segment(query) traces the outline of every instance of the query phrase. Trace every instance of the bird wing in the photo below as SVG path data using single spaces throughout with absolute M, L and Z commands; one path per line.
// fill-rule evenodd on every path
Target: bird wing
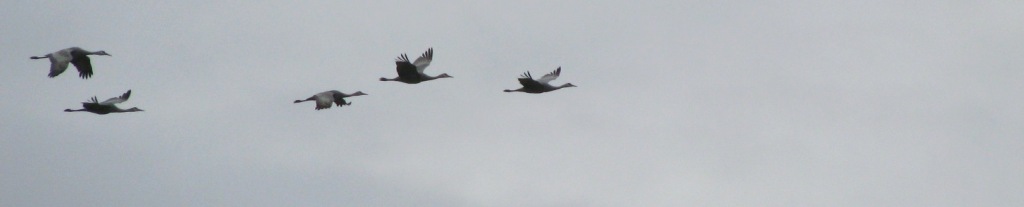
M 122 95 L 118 97 L 111 98 L 99 103 L 101 105 L 113 105 L 115 104 L 124 102 L 128 100 L 131 94 L 131 90 L 128 90 L 127 92 Z M 94 96 L 94 100 L 95 102 L 95 98 Z
M 92 76 L 93 72 L 90 59 L 87 53 L 83 50 L 72 50 L 70 53 L 71 57 L 70 61 L 76 68 L 80 72 L 79 76 L 84 79 L 86 79 Z
M 57 76 L 62 73 L 67 69 L 69 62 L 73 59 L 69 51 L 69 50 L 65 49 L 49 54 L 49 59 L 51 62 L 50 74 L 49 72 L 48 77 L 52 78 Z
M 419 78 L 419 73 L 416 66 L 414 64 L 410 63 L 406 54 L 402 54 L 395 60 L 396 66 L 396 70 L 399 76 L 399 77 L 407 79 L 410 78 Z
M 558 78 L 560 74 L 561 69 L 560 67 L 555 70 L 554 71 L 543 76 L 537 81 L 544 84 L 546 84 L 549 82 Z
M 330 108 L 333 101 L 333 94 L 329 91 L 325 92 L 323 92 L 319 93 L 314 96 L 316 100 L 316 105 L 315 109 L 317 110 L 326 109 Z
M 518 80 L 523 87 L 526 88 L 531 88 L 535 89 L 539 88 L 543 88 L 542 84 L 539 82 L 533 79 L 531 74 L 529 72 L 525 72 L 527 73 L 522 74 L 520 78 Z
M 101 106 L 100 105 L 97 98 L 94 95 L 93 97 L 84 102 L 82 102 L 83 108 L 89 110 L 93 109 L 97 109 Z
M 85 102 L 82 103 L 84 109 L 91 111 L 101 110 L 105 107 L 104 106 L 97 103 Z
M 425 52 L 418 58 L 412 63 L 416 68 L 419 73 L 423 73 L 423 72 L 430 64 L 432 60 L 433 52 L 432 48 L 427 48 L 429 49 Z
M 333 100 L 335 104 L 339 107 L 341 107 L 347 104 L 349 104 L 344 100 L 345 94 L 335 91 L 337 93 L 333 93 Z

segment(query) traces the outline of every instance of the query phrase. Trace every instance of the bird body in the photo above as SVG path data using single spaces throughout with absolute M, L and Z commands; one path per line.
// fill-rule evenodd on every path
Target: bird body
M 518 80 L 523 87 L 519 89 L 512 90 L 508 89 L 504 90 L 504 92 L 522 92 L 535 94 L 548 92 L 568 87 L 577 87 L 571 83 L 567 83 L 560 86 L 553 86 L 548 83 L 555 79 L 557 79 L 560 75 L 561 68 L 560 67 L 552 72 L 541 77 L 540 79 L 534 80 L 532 76 L 529 71 L 522 74 Z
M 299 103 L 307 101 L 315 101 L 316 103 L 315 109 L 318 110 L 331 108 L 332 104 L 333 103 L 340 107 L 347 105 L 351 105 L 351 102 L 346 102 L 343 98 L 364 95 L 368 95 L 360 91 L 350 94 L 345 94 L 336 90 L 332 90 L 318 93 L 304 100 L 295 100 L 294 103 Z
M 34 59 L 41 59 L 45 58 L 49 59 L 51 63 L 50 72 L 47 77 L 53 78 L 64 72 L 67 68 L 69 63 L 73 64 L 79 72 L 79 76 L 84 79 L 90 78 L 93 74 L 93 70 L 88 55 L 102 55 L 111 56 L 104 51 L 89 51 L 76 47 L 69 47 L 71 48 L 64 49 L 42 56 L 34 56 L 29 58 Z
M 121 96 L 108 99 L 102 102 L 98 102 L 98 100 L 95 96 L 86 102 L 82 102 L 83 109 L 79 109 L 75 110 L 71 109 L 66 109 L 65 112 L 77 112 L 82 111 L 89 112 L 102 115 L 110 113 L 116 113 L 131 112 L 144 111 L 135 107 L 128 109 L 122 109 L 118 108 L 115 104 L 120 103 L 127 101 L 131 94 L 131 90 L 129 90 Z
M 449 74 L 443 73 L 437 76 L 430 76 L 425 74 L 424 71 L 430 64 L 432 60 L 433 52 L 432 48 L 427 48 L 429 49 L 413 62 L 410 62 L 406 54 L 402 54 L 395 60 L 398 77 L 394 78 L 380 78 L 380 81 L 396 81 L 411 84 L 415 84 L 426 81 L 442 78 L 453 78 Z

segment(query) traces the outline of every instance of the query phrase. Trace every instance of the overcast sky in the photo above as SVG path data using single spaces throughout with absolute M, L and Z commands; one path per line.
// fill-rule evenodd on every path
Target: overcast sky
M 1024 1 L 871 1 L 608 1 L 438 1 L 375 1 L 371 3 L 254 1 L 0 1 L 0 206 L 1024 206 Z M 73 68 L 55 78 L 47 78 L 49 61 L 28 58 L 73 46 L 106 51 L 114 56 L 92 56 L 95 76 L 83 81 Z M 455 77 L 411 85 L 377 80 L 396 76 L 393 59 L 403 53 L 416 57 L 432 46 L 436 54 L 427 74 L 447 73 Z M 541 75 L 559 67 L 564 70 L 554 84 L 571 83 L 580 86 L 542 94 L 505 93 L 501 90 L 518 88 L 517 75 L 526 71 Z M 103 115 L 62 112 L 95 95 L 104 100 L 131 89 L 133 94 L 121 108 L 138 107 L 146 112 Z M 351 106 L 315 111 L 312 103 L 291 103 L 329 89 L 370 94 L 349 99 Z

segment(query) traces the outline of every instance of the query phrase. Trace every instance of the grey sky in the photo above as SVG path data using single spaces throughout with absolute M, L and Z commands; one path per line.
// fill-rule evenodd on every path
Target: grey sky
M 731 1 L 599 2 L 588 1 L 428 2 L 381 1 L 372 3 L 208 1 L 134 2 L 40 2 L 0 1 L 0 107 L 0 206 L 1024 206 L 1024 95 L 1024 2 L 918 1 Z M 93 57 L 94 77 L 83 81 L 73 69 L 53 79 L 47 78 L 48 61 L 27 59 L 72 46 L 106 51 L 114 56 Z M 376 80 L 395 76 L 393 59 L 403 52 L 416 57 L 430 46 L 436 51 L 428 74 L 448 73 L 456 78 L 411 85 Z M 546 73 L 560 66 L 564 69 L 556 84 L 569 82 L 579 86 L 539 95 L 500 92 L 519 87 L 515 79 L 521 72 Z M 122 107 L 140 107 L 146 112 L 104 115 L 62 112 L 93 96 L 112 98 L 131 88 L 133 95 Z M 371 94 L 350 99 L 353 105 L 315 112 L 312 103 L 295 104 L 291 101 L 332 89 Z

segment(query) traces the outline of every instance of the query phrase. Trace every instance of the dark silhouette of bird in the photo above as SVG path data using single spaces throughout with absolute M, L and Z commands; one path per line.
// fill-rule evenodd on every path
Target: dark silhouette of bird
M 131 90 L 129 90 L 121 96 L 108 99 L 102 102 L 98 102 L 97 98 L 95 96 L 86 102 L 82 102 L 83 109 L 79 109 L 75 110 L 71 109 L 66 109 L 65 112 L 78 112 L 82 111 L 89 112 L 102 115 L 110 113 L 116 113 L 131 112 L 144 111 L 140 109 L 135 107 L 127 109 L 122 109 L 118 108 L 115 104 L 121 103 L 127 101 L 131 94 Z
M 76 47 L 71 47 L 66 49 L 61 50 L 42 56 L 32 56 L 31 59 L 39 59 L 48 58 L 51 63 L 50 72 L 47 77 L 53 78 L 64 72 L 67 68 L 69 63 L 73 64 L 79 72 L 79 76 L 84 79 L 90 78 L 93 74 L 93 69 L 88 55 L 101 55 L 112 56 L 104 51 L 89 51 Z
M 559 68 L 548 74 L 541 77 L 540 79 L 534 80 L 529 71 L 525 72 L 521 76 L 518 80 L 523 87 L 518 89 L 512 90 L 507 89 L 503 92 L 520 92 L 531 93 L 535 94 L 548 92 L 568 87 L 576 87 L 574 84 L 568 83 L 558 86 L 553 86 L 549 84 L 549 82 L 558 78 L 562 69 L 559 66 Z
M 332 91 L 327 91 L 316 94 L 304 100 L 295 100 L 294 103 L 299 103 L 307 101 L 315 101 L 316 103 L 315 109 L 318 110 L 331 108 L 332 104 L 333 103 L 340 107 L 347 105 L 351 105 L 351 102 L 346 102 L 343 98 L 364 95 L 368 95 L 360 91 L 350 94 L 345 94 L 336 90 L 330 90 Z
M 389 78 L 380 77 L 380 81 L 396 81 L 411 84 L 415 84 L 426 81 L 442 78 L 453 78 L 445 72 L 437 76 L 430 76 L 423 73 L 423 72 L 430 64 L 432 60 L 433 52 L 432 48 L 429 49 L 413 62 L 410 62 L 406 54 L 401 54 L 396 60 L 396 70 L 398 74 L 398 77 L 389 79 Z

